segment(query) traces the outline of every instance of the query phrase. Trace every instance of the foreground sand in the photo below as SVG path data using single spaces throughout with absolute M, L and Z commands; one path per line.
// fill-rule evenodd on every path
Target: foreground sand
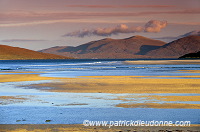
M 27 125 L 23 124 L 25 125 L 0 125 L 0 131 L 3 132 L 59 132 L 57 131 L 64 132 L 72 132 L 70 131 L 77 132 L 198 132 L 200 131 L 200 127 L 199 125 L 195 125 L 188 127 L 171 127 L 167 126 L 157 127 L 119 127 L 110 127 L 112 128 L 104 127 L 86 127 L 82 125 L 73 125 L 55 124 L 47 124 L 31 125 Z

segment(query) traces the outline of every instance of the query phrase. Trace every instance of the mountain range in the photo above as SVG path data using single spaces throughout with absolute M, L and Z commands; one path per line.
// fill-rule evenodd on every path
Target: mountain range
M 137 58 L 143 58 L 143 57 L 147 51 L 154 49 L 165 44 L 165 42 L 160 41 L 147 38 L 140 36 L 134 36 L 129 38 L 123 39 L 114 39 L 108 38 L 96 41 L 94 41 L 75 47 L 68 46 L 54 47 L 47 49 L 39 51 L 45 53 L 50 53 L 60 55 L 78 58 Z
M 46 49 L 39 51 L 39 52 L 55 54 L 65 56 L 83 59 L 87 59 L 96 58 L 100 59 L 104 58 L 108 59 L 125 58 L 177 58 L 186 54 L 190 53 L 194 53 L 200 51 L 200 36 L 196 35 L 191 35 L 189 34 L 182 38 L 180 38 L 176 40 L 169 43 L 165 43 L 165 42 L 148 38 L 141 36 L 134 36 L 129 38 L 121 39 L 117 39 L 107 38 L 100 40 L 94 41 L 74 47 L 70 46 L 58 46 Z
M 95 41 L 92 41 L 75 47 L 71 46 L 58 46 L 38 51 L 35 51 L 17 47 L 13 47 L 5 45 L 0 45 L 0 60 L 4 60 L 35 59 L 70 59 L 74 58 L 83 59 L 108 59 L 131 58 L 186 58 L 190 58 L 194 56 L 199 56 L 200 46 L 200 31 L 196 30 L 179 36 L 177 39 L 169 43 L 164 42 L 159 40 L 152 39 L 141 36 L 133 36 L 128 38 L 122 39 L 117 39 L 107 38 Z
M 5 45 L 0 45 L 0 60 L 17 60 L 34 59 L 70 59 L 69 57 L 57 55 L 47 53 L 43 53 L 39 52 L 26 49 L 17 47 L 13 47 Z

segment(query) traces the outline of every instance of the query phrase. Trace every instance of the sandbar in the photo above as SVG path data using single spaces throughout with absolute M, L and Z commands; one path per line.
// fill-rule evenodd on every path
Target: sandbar
M 6 74 L 4 75 L 0 75 L 0 82 L 13 82 L 28 81 L 34 81 L 47 80 L 60 79 L 62 78 L 47 77 L 42 77 L 38 75 L 40 74 Z
M 131 108 L 153 108 L 168 109 L 173 109 L 177 108 L 182 109 L 200 109 L 200 104 L 190 104 L 174 103 L 162 103 L 164 104 L 158 103 L 122 103 L 124 104 L 120 104 L 116 105 L 116 107 Z
M 148 78 L 140 78 L 132 76 L 106 76 L 92 77 L 93 76 L 86 78 L 73 78 L 63 79 L 59 81 L 55 82 L 36 84 L 31 85 L 32 88 L 41 89 L 46 90 L 43 88 L 48 87 L 52 89 L 46 89 L 47 91 L 58 92 L 64 92 L 85 93 L 200 93 L 200 83 L 199 79 L 170 79 Z
M 141 97 L 146 97 L 150 99 L 156 99 L 160 101 L 199 101 L 200 103 L 200 96 L 167 96 L 153 95 L 149 95 L 147 96 L 143 96 Z
M 5 105 L 10 104 L 21 103 L 25 101 L 26 100 L 28 99 L 23 97 L 17 96 L 0 96 L 0 105 Z

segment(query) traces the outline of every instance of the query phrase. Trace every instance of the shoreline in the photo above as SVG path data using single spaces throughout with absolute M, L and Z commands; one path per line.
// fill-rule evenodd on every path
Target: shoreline
M 200 64 L 200 59 L 197 60 L 198 59 L 193 60 L 142 60 L 128 61 L 123 62 L 126 64 L 134 65 L 132 64 L 137 65 L 156 65 L 154 64 L 159 65 L 173 65 L 188 64 Z
M 110 128 L 107 126 L 88 126 L 84 126 L 81 124 L 16 124 L 10 125 L 12 124 L 6 125 L 4 125 L 0 124 L 0 131 L 4 132 L 8 131 L 13 132 L 22 132 L 26 131 L 37 132 L 41 132 L 45 131 L 54 132 L 61 131 L 66 132 L 70 131 L 83 132 L 101 132 L 105 131 L 114 132 L 128 132 L 132 131 L 137 132 L 143 132 L 167 131 L 185 131 L 196 132 L 200 130 L 200 125 L 195 125 L 180 127 L 182 126 L 126 126 L 114 126 Z

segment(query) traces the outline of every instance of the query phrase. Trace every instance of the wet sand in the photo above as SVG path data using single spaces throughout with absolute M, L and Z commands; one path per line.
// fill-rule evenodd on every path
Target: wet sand
M 191 76 L 185 79 L 172 79 L 168 75 L 169 79 L 152 78 L 148 76 L 85 76 L 74 78 L 66 78 L 46 77 L 42 77 L 37 74 L 8 74 L 6 75 L 0 75 L 0 82 L 8 82 L 27 81 L 48 80 L 52 80 L 51 82 L 21 86 L 27 88 L 43 90 L 51 92 L 60 92 L 83 93 L 139 93 L 180 93 L 193 93 L 200 94 L 200 83 L 199 79 L 190 79 Z M 125 103 L 123 104 L 119 104 L 115 107 L 134 108 L 138 107 L 153 108 L 179 108 L 196 109 L 200 108 L 199 104 L 184 104 L 184 101 L 200 101 L 200 96 L 167 96 L 149 95 L 144 97 L 148 100 L 156 99 L 156 102 L 148 102 L 140 104 L 129 104 Z M 169 103 L 159 104 L 159 101 L 183 101 L 178 104 L 171 102 Z M 129 101 L 127 97 L 123 97 L 116 100 Z M 14 102 L 14 98 L 12 99 L 6 99 L 12 101 L 10 102 Z M 193 77 L 200 78 L 197 76 L 192 76 Z M 134 96 L 129 100 L 134 99 Z M 141 98 L 140 96 L 135 98 Z M 193 70 L 189 72 L 194 72 Z
M 200 70 L 178 70 L 185 73 L 200 73 Z
M 154 127 L 147 126 L 143 127 L 131 126 L 127 127 L 123 126 L 117 127 L 110 127 L 112 128 L 106 127 L 99 127 L 101 126 L 95 127 L 88 127 L 81 125 L 77 124 L 72 125 L 54 124 L 49 124 L 31 125 L 27 125 L 25 124 L 21 125 L 17 124 L 19 125 L 0 125 L 0 131 L 3 132 L 27 132 L 25 131 L 34 132 L 59 132 L 57 131 L 66 132 L 72 131 L 77 132 L 116 132 L 170 132 L 182 132 L 186 131 L 191 132 L 199 132 L 200 128 L 200 126 L 198 125 L 193 125 L 189 127 L 178 127 L 172 126 L 174 127 L 168 126 L 152 126 Z
M 171 96 L 173 95 L 168 96 L 170 95 L 153 95 L 147 94 L 149 95 L 136 95 L 138 96 L 134 95 L 120 96 L 118 96 L 118 98 L 112 100 L 117 100 L 130 101 L 134 101 L 136 97 L 137 98 L 146 98 L 148 100 L 152 100 L 167 101 L 200 101 L 200 96 L 196 95 L 192 96 L 177 95 Z
M 47 80 L 60 79 L 62 78 L 47 77 L 42 77 L 38 75 L 40 74 L 7 74 L 5 75 L 0 75 L 0 82 L 13 82 L 28 81 L 34 81 Z
M 123 103 L 116 105 L 116 107 L 131 108 L 151 108 L 168 109 L 180 109 L 178 108 L 187 109 L 200 109 L 200 104 L 190 104 L 194 101 L 195 102 L 200 102 L 200 96 L 186 96 L 182 95 L 178 96 L 176 95 L 172 96 L 158 95 L 136 95 L 138 96 L 133 95 L 130 95 L 126 96 L 120 96 L 111 100 L 120 100 L 126 102 L 133 102 L 131 103 Z M 140 99 L 140 101 L 145 100 L 145 102 L 143 103 L 136 103 L 136 101 L 139 101 Z M 187 101 L 191 102 L 186 104 L 185 102 L 189 102 Z M 169 102 L 170 100 L 170 104 Z M 160 103 L 161 102 L 163 103 Z
M 84 93 L 118 93 L 116 94 L 123 93 L 137 93 L 141 94 L 146 93 L 152 94 L 153 93 L 193 93 L 200 94 L 200 83 L 199 79 L 189 79 L 193 77 L 199 78 L 199 76 L 175 76 L 178 77 L 188 77 L 184 79 L 171 79 L 170 76 L 164 76 L 170 78 L 168 79 L 153 78 L 148 76 L 81 76 L 83 77 L 71 78 L 64 78 L 54 82 L 37 84 L 30 85 L 25 87 L 35 88 L 36 89 L 40 89 L 52 92 L 61 92 Z M 200 109 L 200 104 L 196 103 L 192 104 L 190 103 L 186 103 L 183 101 L 200 101 L 200 96 L 176 96 L 178 95 L 171 96 L 167 96 L 149 95 L 147 96 L 142 96 L 147 99 L 147 103 L 124 103 L 116 105 L 116 107 L 131 108 L 153 108 L 172 109 L 176 108 L 176 109 L 180 108 L 187 109 Z M 122 97 L 115 100 L 129 101 L 135 98 L 143 98 L 141 97 L 133 97 L 129 100 L 125 97 Z M 153 103 L 153 99 L 158 100 Z M 163 76 L 153 76 L 156 77 L 165 77 Z M 160 101 L 164 101 L 164 103 L 159 103 Z M 181 103 L 177 103 L 177 101 L 181 101 Z M 194 72 L 193 70 L 189 72 Z M 169 101 L 173 101 L 169 103 Z
M 147 96 L 141 96 L 144 97 L 148 97 L 150 99 L 156 99 L 162 101 L 200 101 L 200 96 L 165 96 L 153 95 L 149 95 Z
M 40 74 L 22 74 L 12 73 L 14 74 L 10 74 L 0 75 L 0 82 L 10 82 L 31 81 L 48 80 L 52 80 L 52 82 L 48 83 L 35 84 L 31 85 L 29 85 L 33 88 L 45 90 L 44 88 L 44 87 L 48 87 L 52 89 L 46 89 L 46 90 L 52 92 L 62 92 L 85 93 L 200 93 L 200 82 L 199 80 L 200 76 L 199 75 L 181 76 L 85 76 L 74 78 L 69 78 L 47 77 L 42 77 L 38 75 Z M 199 73 L 200 71 L 196 70 L 188 70 L 190 71 L 184 70 L 186 71 L 179 71 L 182 72 Z M 186 79 L 174 79 L 171 77 L 183 77 Z M 167 77 L 167 79 L 163 78 L 161 77 Z M 196 78 L 198 79 L 189 79 L 191 78 Z M 31 72 L 26 72 L 29 73 Z
M 18 96 L 0 96 L 0 105 L 5 105 L 10 104 L 21 103 L 25 101 L 26 100 L 28 99 L 26 98 L 25 98 Z
M 181 103 L 183 104 L 179 103 L 162 103 L 164 104 L 156 103 L 123 103 L 125 104 L 120 104 L 116 105 L 116 107 L 131 108 L 152 108 L 167 109 L 172 109 L 176 108 L 179 109 L 177 108 L 184 109 L 200 109 L 200 104 L 185 104 Z

